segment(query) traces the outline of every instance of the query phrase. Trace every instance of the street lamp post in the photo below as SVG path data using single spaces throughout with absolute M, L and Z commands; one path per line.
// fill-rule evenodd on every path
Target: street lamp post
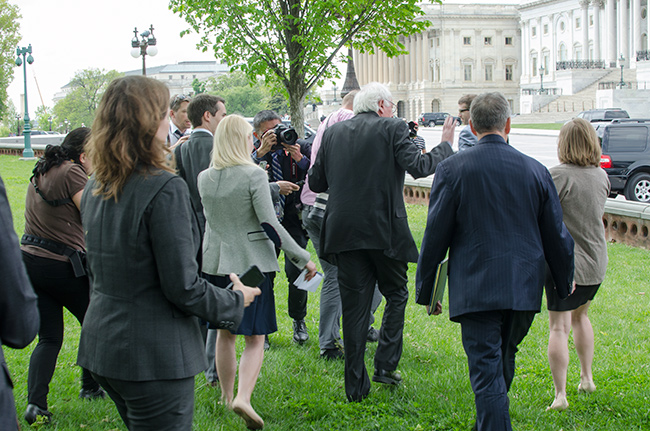
M 142 55 L 142 75 L 146 77 L 146 55 L 155 56 L 158 52 L 156 45 L 157 41 L 153 33 L 153 25 L 151 25 L 149 29 L 140 34 L 141 39 L 138 38 L 137 26 L 134 30 L 134 36 L 131 42 L 132 46 L 131 54 L 135 59 Z
M 65 128 L 65 133 L 66 135 L 69 131 L 69 129 L 70 123 L 68 119 L 66 119 L 64 120 Z
M 20 124 L 21 116 L 17 114 L 15 118 L 16 120 L 16 125 L 17 129 L 16 136 L 20 136 Z
M 49 121 L 49 131 L 52 131 L 52 123 L 53 117 L 51 116 L 50 115 L 48 119 Z
M 620 86 L 620 88 L 622 88 L 626 85 L 624 81 L 624 65 L 625 59 L 622 53 L 621 54 L 618 60 L 619 60 L 620 67 L 621 69 L 621 79 L 619 84 Z
M 19 67 L 23 64 L 24 78 L 24 103 L 25 111 L 23 136 L 24 134 L 24 149 L 22 154 L 24 159 L 34 159 L 34 153 L 31 147 L 31 129 L 29 121 L 30 121 L 28 111 L 28 103 L 27 84 L 26 71 L 27 63 L 32 64 L 34 60 L 31 54 L 32 50 L 31 44 L 27 47 L 17 48 L 17 58 L 14 63 Z M 21 54 L 23 58 L 21 60 Z
M 543 78 L 545 69 L 542 65 L 539 69 L 540 79 L 540 94 L 544 94 L 543 82 Z
M 333 85 L 332 89 L 333 91 L 333 102 L 336 102 L 337 98 L 336 100 L 336 95 L 337 89 L 338 89 L 336 85 Z

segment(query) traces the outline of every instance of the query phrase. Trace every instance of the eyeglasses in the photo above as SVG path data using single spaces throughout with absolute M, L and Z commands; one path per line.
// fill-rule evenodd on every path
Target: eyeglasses
M 459 111 L 457 112 L 461 113 L 469 111 L 469 109 L 467 108 L 465 109 L 459 109 Z
M 175 107 L 177 110 L 181 103 L 186 102 L 190 102 L 192 98 L 188 95 L 182 94 L 180 94 L 173 97 L 170 103 L 170 109 L 174 110 Z
M 397 105 L 393 103 L 393 102 L 389 100 L 386 100 L 384 101 L 390 103 L 392 109 L 392 113 L 394 116 L 397 112 Z

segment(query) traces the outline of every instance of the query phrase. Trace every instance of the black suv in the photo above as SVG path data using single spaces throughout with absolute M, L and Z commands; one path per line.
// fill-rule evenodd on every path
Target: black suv
M 650 119 L 618 119 L 604 125 L 599 125 L 597 132 L 601 140 L 602 149 L 601 166 L 608 174 L 611 185 L 612 195 L 623 194 L 629 200 L 650 203 Z
M 439 112 L 437 113 L 422 113 L 419 117 L 419 124 L 422 126 L 426 126 L 433 127 L 436 125 L 440 125 L 444 124 L 445 119 L 451 114 L 447 113 Z
M 582 118 L 589 122 L 610 121 L 614 119 L 619 119 L 630 118 L 628 112 L 619 108 L 609 108 L 607 109 L 594 109 L 580 112 L 577 116 L 578 118 Z

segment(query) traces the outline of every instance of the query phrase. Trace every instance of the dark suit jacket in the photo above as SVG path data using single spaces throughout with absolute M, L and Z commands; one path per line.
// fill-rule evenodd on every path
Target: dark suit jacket
M 211 156 L 214 139 L 212 135 L 203 129 L 195 129 L 191 134 L 188 140 L 175 148 L 176 159 L 181 161 L 182 165 L 182 169 L 179 174 L 187 183 L 189 190 L 192 207 L 198 219 L 200 234 L 202 238 L 205 228 L 205 217 L 203 213 L 203 208 L 197 186 L 197 178 L 199 173 L 208 168 L 211 162 Z
M 562 211 L 555 187 L 549 172 L 542 164 L 512 148 L 499 135 L 484 136 L 475 147 L 459 153 L 441 163 L 438 167 L 431 190 L 429 212 L 416 275 L 417 303 L 428 304 L 437 265 L 449 250 L 449 311 L 452 319 L 465 313 L 505 309 L 523 311 L 540 311 L 546 259 L 564 298 L 573 279 L 573 241 L 562 221 Z
M 243 294 L 218 288 L 198 277 L 198 267 L 195 258 L 199 242 L 198 230 L 192 228 L 192 212 L 186 183 L 178 176 L 162 171 L 146 174 L 137 171 L 129 178 L 117 202 L 94 195 L 95 181 L 91 178 L 82 196 L 81 213 L 85 234 L 91 290 L 91 298 L 82 329 L 77 363 L 97 374 L 109 378 L 133 381 L 176 379 L 191 377 L 207 368 L 204 346 L 196 315 L 220 328 L 231 329 L 237 328 L 243 316 Z
M 284 152 L 280 152 L 278 158 L 282 168 L 283 176 L 283 180 L 295 183 L 299 181 L 305 180 L 310 164 L 311 150 L 311 144 L 299 138 L 297 142 L 300 146 L 302 155 L 306 158 L 300 165 L 289 155 Z M 297 216 L 300 211 L 300 198 L 302 187 L 298 190 L 285 197 L 285 208 L 284 206 L 285 219 L 292 216 L 297 220 Z M 267 162 L 268 166 L 267 172 L 269 176 L 269 181 L 276 181 L 272 176 L 272 151 L 257 160 Z M 300 168 L 301 164 L 305 168 Z
M 409 129 L 404 121 L 392 118 L 383 118 L 374 112 L 365 112 L 345 121 L 334 124 L 325 131 L 316 161 L 309 172 L 309 187 L 314 192 L 329 191 L 329 198 L 321 232 L 322 255 L 326 256 L 346 251 L 365 249 L 383 250 L 388 257 L 404 261 L 416 262 L 418 255 L 417 249 L 409 229 L 403 194 L 405 170 L 415 178 L 431 175 L 438 163 L 453 153 L 449 143 L 442 143 L 424 155 L 409 139 Z
M 29 345 L 36 335 L 39 327 L 40 320 L 37 305 L 37 299 L 25 270 L 19 246 L 18 239 L 14 230 L 11 212 L 4 185 L 0 177 L 0 326 L 0 343 L 9 347 L 21 349 Z M 13 385 L 3 352 L 0 347 L 0 430 L 17 430 L 16 411 L 12 390 Z

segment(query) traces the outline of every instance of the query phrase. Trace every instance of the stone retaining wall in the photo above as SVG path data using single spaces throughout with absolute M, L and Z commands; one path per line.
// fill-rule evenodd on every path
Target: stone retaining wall
M 632 246 L 650 249 L 650 239 L 649 235 L 650 225 L 650 205 L 637 202 L 608 199 L 605 208 L 603 219 L 607 241 L 622 243 Z M 404 188 L 404 199 L 406 203 L 428 205 L 432 178 L 414 180 L 407 175 Z

